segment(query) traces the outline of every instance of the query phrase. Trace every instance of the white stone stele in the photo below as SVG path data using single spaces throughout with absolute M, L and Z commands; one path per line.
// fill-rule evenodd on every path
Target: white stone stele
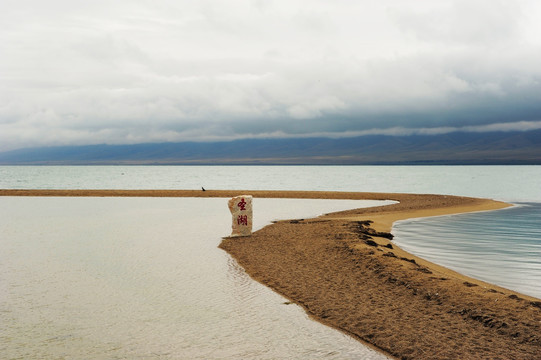
M 252 195 L 240 195 L 233 198 L 228 201 L 228 206 L 230 211 L 232 215 L 232 230 L 231 237 L 246 236 L 250 236 L 252 232 Z

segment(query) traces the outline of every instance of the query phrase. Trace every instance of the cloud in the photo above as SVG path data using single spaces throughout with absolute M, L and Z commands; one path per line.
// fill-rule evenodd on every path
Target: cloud
M 152 142 L 163 141 L 235 139 L 245 137 L 344 136 L 369 133 L 426 133 L 459 129 L 470 131 L 503 131 L 510 128 L 525 129 L 541 119 L 541 27 L 536 19 L 541 15 L 541 7 L 534 1 L 415 2 L 281 1 L 162 1 L 156 4 L 126 1 L 78 3 L 71 1 L 6 0 L 0 7 L 0 45 L 3 50 L 0 59 L 0 150 L 39 145 Z
M 457 1 L 441 2 L 431 7 L 424 7 L 420 9 L 408 10 L 403 9 L 391 10 L 393 16 L 397 23 L 403 30 L 424 41 L 442 43 L 448 46 L 476 46 L 487 47 L 515 40 L 519 34 L 519 27 L 521 19 L 521 2 L 515 1 L 489 0 L 479 0 L 473 1 L 459 0 Z

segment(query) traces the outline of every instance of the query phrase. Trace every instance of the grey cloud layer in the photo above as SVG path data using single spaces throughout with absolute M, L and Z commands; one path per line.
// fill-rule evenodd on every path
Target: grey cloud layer
M 184 1 L 132 4 L 128 2 L 91 2 L 83 8 L 71 1 L 7 1 L 0 4 L 0 45 L 3 50 L 0 59 L 0 150 L 37 145 L 144 142 L 317 135 L 338 136 L 367 133 L 420 133 L 464 129 L 469 131 L 537 129 L 541 118 L 541 44 L 540 27 L 534 20 L 541 10 L 534 1 L 412 2 L 383 1 L 374 6 L 372 2 L 274 1 Z

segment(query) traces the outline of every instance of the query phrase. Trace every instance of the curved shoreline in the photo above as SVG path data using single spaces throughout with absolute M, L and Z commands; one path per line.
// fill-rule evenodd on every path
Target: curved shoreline
M 230 197 L 249 192 L 253 197 L 382 200 L 397 200 L 398 204 L 337 212 L 316 218 L 281 221 L 266 227 L 245 238 L 225 238 L 220 247 L 230 253 L 252 278 L 266 285 L 304 308 L 314 319 L 338 329 L 395 357 L 407 359 L 500 358 L 533 359 L 541 352 L 541 304 L 539 300 L 464 276 L 414 256 L 400 249 L 385 237 L 367 235 L 376 232 L 390 232 L 394 221 L 411 218 L 504 208 L 510 205 L 491 200 L 452 196 L 385 193 L 354 193 L 342 192 L 210 190 L 206 191 L 180 190 L 0 190 L 0 196 L 111 196 Z

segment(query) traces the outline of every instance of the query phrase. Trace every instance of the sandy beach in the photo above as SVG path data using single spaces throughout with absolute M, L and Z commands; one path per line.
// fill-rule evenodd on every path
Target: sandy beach
M 232 255 L 251 277 L 275 290 L 294 303 L 303 307 L 310 316 L 323 323 L 343 331 L 393 357 L 404 359 L 539 359 L 541 355 L 541 301 L 503 288 L 467 277 L 409 254 L 393 244 L 390 233 L 394 221 L 410 218 L 499 209 L 510 205 L 492 200 L 451 196 L 380 193 L 272 191 L 178 190 L 0 190 L 0 196 L 101 196 L 228 197 L 249 193 L 255 197 L 381 200 L 394 200 L 400 202 L 393 205 L 339 212 L 312 219 L 293 219 L 274 223 L 256 232 L 251 237 L 225 238 L 220 247 Z

